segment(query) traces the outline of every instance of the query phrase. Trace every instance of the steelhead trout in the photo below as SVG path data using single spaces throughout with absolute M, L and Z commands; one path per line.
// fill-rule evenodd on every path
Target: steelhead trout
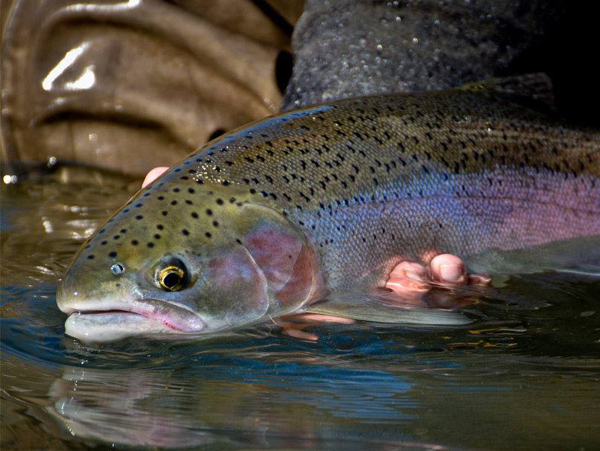
M 377 321 L 450 323 L 461 320 L 442 310 L 425 317 L 410 310 L 372 302 L 392 267 L 402 260 L 419 261 L 430 251 L 457 254 L 477 271 L 520 271 L 600 260 L 600 134 L 561 125 L 530 99 L 509 91 L 532 83 L 526 78 L 510 82 L 486 82 L 444 92 L 389 95 L 350 99 L 290 112 L 255 123 L 209 143 L 131 199 L 91 236 L 76 256 L 58 291 L 58 305 L 68 316 L 66 333 L 84 340 L 106 341 L 133 335 L 153 333 L 200 333 L 220 331 L 293 313 L 323 312 Z

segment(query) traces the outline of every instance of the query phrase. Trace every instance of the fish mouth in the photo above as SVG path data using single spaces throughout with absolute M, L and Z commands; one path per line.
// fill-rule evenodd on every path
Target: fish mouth
M 69 315 L 65 323 L 65 333 L 84 342 L 106 342 L 119 340 L 123 338 L 140 335 L 197 333 L 205 329 L 206 325 L 198 315 L 182 307 L 158 300 L 145 300 L 145 304 L 129 304 L 111 303 L 100 306 L 97 304 L 88 308 L 85 301 L 61 310 Z

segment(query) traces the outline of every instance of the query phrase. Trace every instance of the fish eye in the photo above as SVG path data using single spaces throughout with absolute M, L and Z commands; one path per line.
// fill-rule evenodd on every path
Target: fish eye
M 177 266 L 168 266 L 160 271 L 158 275 L 158 283 L 160 287 L 168 291 L 175 291 L 179 290 L 183 287 L 183 283 L 185 279 L 185 271 L 181 268 Z

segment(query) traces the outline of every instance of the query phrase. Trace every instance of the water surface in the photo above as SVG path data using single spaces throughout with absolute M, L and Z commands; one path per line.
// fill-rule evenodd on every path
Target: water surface
M 152 447 L 163 449 L 341 449 L 354 450 L 471 449 L 494 450 L 537 449 L 598 449 L 600 445 L 600 281 L 581 275 L 553 273 L 511 277 L 503 288 L 491 290 L 468 310 L 479 319 L 467 327 L 452 328 L 379 326 L 374 324 L 322 326 L 310 330 L 320 337 L 316 343 L 283 336 L 274 324 L 246 329 L 224 337 L 192 341 L 132 339 L 112 344 L 86 346 L 64 335 L 64 315 L 55 306 L 55 289 L 74 252 L 97 225 L 132 194 L 132 185 L 114 181 L 105 187 L 47 181 L 2 188 L 1 251 L 2 418 L 1 429 L 2 449 L 132 449 Z

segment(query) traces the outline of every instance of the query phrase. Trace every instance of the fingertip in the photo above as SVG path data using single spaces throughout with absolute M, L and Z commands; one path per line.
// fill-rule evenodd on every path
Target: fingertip
M 475 285 L 486 286 L 490 284 L 491 282 L 491 277 L 484 275 L 479 274 L 475 274 L 473 275 L 469 275 L 469 284 Z
M 318 322 L 332 323 L 347 324 L 351 324 L 355 323 L 355 320 L 350 318 L 339 317 L 331 315 L 315 314 L 308 313 L 300 315 L 303 320 Z
M 442 264 L 449 265 L 460 265 L 464 266 L 462 259 L 452 254 L 439 254 L 432 259 L 430 264 L 433 269 L 442 265 Z
M 284 330 L 283 332 L 287 335 L 292 337 L 309 341 L 314 341 L 312 342 L 318 341 L 318 336 L 314 334 L 307 333 L 297 329 L 290 329 L 288 330 Z
M 144 188 L 150 184 L 166 172 L 170 168 L 166 167 L 156 167 L 149 171 L 144 180 L 142 184 L 142 188 Z
M 465 266 L 463 260 L 456 256 L 451 254 L 440 254 L 431 261 L 431 271 L 434 278 L 442 282 L 453 283 L 461 283 L 465 282 Z
M 426 268 L 422 265 L 418 263 L 413 262 L 403 261 L 395 266 L 390 273 L 390 278 L 397 277 L 404 277 L 410 274 L 409 278 L 416 278 L 416 280 L 427 280 L 427 272 Z
M 428 284 L 418 281 L 404 277 L 391 277 L 386 283 L 385 287 L 389 289 L 402 296 L 409 296 L 426 292 L 431 288 Z

